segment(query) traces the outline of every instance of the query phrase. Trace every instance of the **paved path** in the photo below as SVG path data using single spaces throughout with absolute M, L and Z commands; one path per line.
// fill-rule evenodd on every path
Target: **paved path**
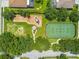
M 4 19 L 1 14 L 3 9 L 0 7 L 0 35 L 3 31 L 4 33 Z
M 34 42 L 35 44 L 35 39 L 36 37 L 35 36 L 37 32 L 37 27 L 36 26 L 32 26 L 32 33 Z
M 29 57 L 31 59 L 38 59 L 40 57 L 53 57 L 60 56 L 60 54 L 64 53 L 59 51 L 57 52 L 51 50 L 40 52 L 36 50 L 33 50 L 33 51 L 25 53 L 20 56 L 15 58 L 16 59 L 20 59 L 20 57 Z M 69 57 L 73 57 L 71 56 L 75 57 L 73 56 L 79 56 L 79 55 L 72 54 L 69 52 L 65 52 L 64 54 L 65 54 Z
M 1 33 L 1 6 L 0 8 L 0 35 Z
M 78 22 L 78 39 L 79 37 L 79 20 Z

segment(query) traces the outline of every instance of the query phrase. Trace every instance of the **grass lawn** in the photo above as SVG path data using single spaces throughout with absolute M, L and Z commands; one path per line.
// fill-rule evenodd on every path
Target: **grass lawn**
M 21 59 L 30 59 L 26 57 L 25 57 L 21 57 Z
M 16 24 L 18 28 L 19 27 L 23 27 L 24 28 L 24 32 L 27 34 L 31 35 L 32 37 L 31 31 L 32 31 L 31 27 L 33 26 L 26 24 L 28 23 L 14 23 L 11 21 L 5 21 L 5 31 L 7 31 L 7 24 L 11 24 L 9 25 Z M 14 29 L 15 32 L 17 29 Z

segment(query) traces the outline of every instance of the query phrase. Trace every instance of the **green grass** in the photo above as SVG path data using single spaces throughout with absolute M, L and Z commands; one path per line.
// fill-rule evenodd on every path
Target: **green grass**
M 25 57 L 21 57 L 21 59 L 30 59 L 26 57 Z
M 42 27 L 40 28 L 38 28 L 37 36 L 41 36 L 45 37 L 45 27 L 48 22 L 49 21 L 45 19 L 44 15 L 42 15 Z
M 7 24 L 11 24 L 9 25 L 16 24 L 18 28 L 19 27 L 23 27 L 26 34 L 30 34 L 32 37 L 31 31 L 32 31 L 31 27 L 33 26 L 26 24 L 28 23 L 15 23 L 11 21 L 5 21 L 5 31 L 7 31 Z M 16 30 L 15 28 L 14 31 Z

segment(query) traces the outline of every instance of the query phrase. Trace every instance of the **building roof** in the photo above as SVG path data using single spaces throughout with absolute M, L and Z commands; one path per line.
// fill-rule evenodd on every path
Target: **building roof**
M 56 2 L 53 2 L 56 4 L 56 8 L 62 8 L 60 7 L 69 8 L 73 8 L 74 3 L 75 5 L 75 0 L 56 0 Z
M 32 7 L 33 7 L 33 5 L 34 1 L 28 0 L 9 0 L 9 6 L 12 7 L 29 7 L 27 6 Z

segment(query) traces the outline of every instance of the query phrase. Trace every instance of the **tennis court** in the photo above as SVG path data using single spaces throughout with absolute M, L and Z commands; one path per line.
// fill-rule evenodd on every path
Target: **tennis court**
M 64 23 L 60 22 L 62 23 L 51 23 L 47 24 L 46 29 L 46 36 L 49 38 L 73 38 L 75 35 L 75 27 L 73 23 Z

